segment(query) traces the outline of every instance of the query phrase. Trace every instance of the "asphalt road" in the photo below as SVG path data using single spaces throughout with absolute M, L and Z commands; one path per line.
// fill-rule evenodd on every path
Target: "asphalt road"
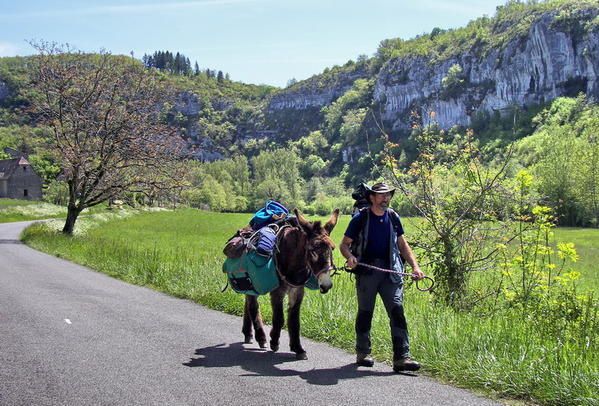
M 241 319 L 205 308 L 186 300 L 177 299 L 145 288 L 127 284 L 83 267 L 33 250 L 18 242 L 18 236 L 27 223 L 0 224 L 0 405 L 386 405 L 483 405 L 495 403 L 464 390 L 441 384 L 423 376 L 394 374 L 388 365 L 378 364 L 373 368 L 355 367 L 353 355 L 327 345 L 303 339 L 310 360 L 296 361 L 283 335 L 279 354 L 261 350 L 255 345 L 242 344 Z

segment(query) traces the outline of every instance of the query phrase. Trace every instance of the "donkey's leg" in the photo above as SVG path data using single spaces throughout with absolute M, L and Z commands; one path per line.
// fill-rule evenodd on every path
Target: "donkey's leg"
M 254 300 L 250 306 L 250 314 L 252 323 L 254 328 L 256 340 L 261 348 L 266 348 L 267 340 L 263 321 L 261 316 L 258 299 L 257 297 L 254 297 Z
M 304 295 L 304 287 L 297 288 L 293 288 L 289 293 L 288 314 L 288 326 L 290 342 L 290 347 L 291 351 L 295 352 L 297 360 L 303 360 L 307 359 L 306 351 L 303 349 L 300 340 L 300 310 Z
M 249 295 L 245 295 L 244 313 L 243 318 L 243 323 L 242 332 L 244 336 L 244 343 L 248 344 L 252 343 L 253 336 L 252 325 L 252 309 L 258 306 L 257 298 L 253 296 Z
M 270 334 L 270 346 L 273 352 L 278 351 L 279 347 L 279 342 L 281 331 L 283 327 L 284 323 L 284 319 L 283 300 L 287 289 L 283 286 L 281 286 L 270 293 L 271 302 L 272 310 L 272 328 Z

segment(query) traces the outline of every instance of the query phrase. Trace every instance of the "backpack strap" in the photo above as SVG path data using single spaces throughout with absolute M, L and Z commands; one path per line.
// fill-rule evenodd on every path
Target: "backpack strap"
M 360 225 L 359 244 L 357 248 L 359 252 L 355 252 L 354 255 L 358 254 L 358 256 L 362 256 L 365 249 L 368 237 L 368 231 L 369 217 L 370 206 L 363 208 L 359 210 L 360 221 Z
M 389 208 L 387 209 L 390 216 L 391 221 L 395 229 L 399 228 L 399 227 L 401 224 L 400 218 L 398 213 L 393 210 L 392 208 Z
M 393 208 L 388 208 L 388 210 L 394 229 L 396 230 L 401 226 L 401 222 L 399 214 L 392 209 Z M 405 266 L 406 260 L 400 252 L 400 259 L 402 263 L 402 266 Z

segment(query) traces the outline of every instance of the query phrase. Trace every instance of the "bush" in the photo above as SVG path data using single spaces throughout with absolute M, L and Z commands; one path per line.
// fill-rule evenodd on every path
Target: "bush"
M 68 202 L 69 198 L 69 192 L 67 182 L 55 180 L 50 183 L 44 193 L 43 200 L 50 203 L 62 206 L 66 206 Z

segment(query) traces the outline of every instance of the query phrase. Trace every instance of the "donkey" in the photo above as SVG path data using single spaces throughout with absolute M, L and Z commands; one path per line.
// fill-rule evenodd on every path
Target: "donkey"
M 339 209 L 335 209 L 323 227 L 320 221 L 313 222 L 307 221 L 299 211 L 295 209 L 297 224 L 290 223 L 286 226 L 282 227 L 277 237 L 277 249 L 275 255 L 275 259 L 280 282 L 279 287 L 270 293 L 270 298 L 273 317 L 270 335 L 270 348 L 274 352 L 278 351 L 280 334 L 284 324 L 283 299 L 288 294 L 288 327 L 291 351 L 295 353 L 298 360 L 307 360 L 307 355 L 300 342 L 300 309 L 304 294 L 304 286 L 313 274 L 317 278 L 320 293 L 327 293 L 332 287 L 330 271 L 334 269 L 332 252 L 335 246 L 329 236 L 338 221 Z M 266 348 L 266 336 L 262 319 L 260 314 L 258 301 L 256 296 L 246 295 L 242 332 L 245 338 L 245 343 L 252 343 L 252 327 L 255 331 L 255 338 L 261 348 Z

